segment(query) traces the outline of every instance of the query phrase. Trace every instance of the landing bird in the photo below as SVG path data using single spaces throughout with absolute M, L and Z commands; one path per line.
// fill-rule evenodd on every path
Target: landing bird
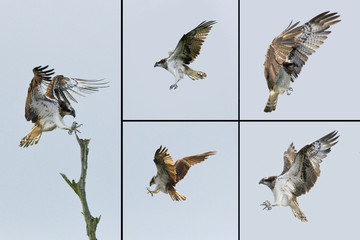
M 332 146 L 336 144 L 338 139 L 337 132 L 334 131 L 329 134 L 310 144 L 305 146 L 298 152 L 295 149 L 295 148 L 292 142 L 288 149 L 284 153 L 284 165 L 283 172 L 278 176 L 266 177 L 260 180 L 259 184 L 263 184 L 269 187 L 272 191 L 274 196 L 275 202 L 273 203 L 266 201 L 262 204 L 264 208 L 270 210 L 275 206 L 290 206 L 295 217 L 303 221 L 307 221 L 305 214 L 300 209 L 296 197 L 300 196 L 308 192 L 314 185 L 320 174 L 320 164 L 330 151 Z
M 326 31 L 330 26 L 342 21 L 340 20 L 334 20 L 340 16 L 335 13 L 330 13 L 327 11 L 318 15 L 303 25 L 296 27 L 299 23 L 292 24 L 292 21 L 289 25 L 280 35 L 273 40 L 267 50 L 264 66 L 264 72 L 269 90 L 269 96 L 264 112 L 273 112 L 276 108 L 278 95 L 287 92 L 288 96 L 293 89 L 290 86 L 290 82 L 294 82 L 308 58 L 323 42 L 332 31 Z
M 216 23 L 216 21 L 203 21 L 194 29 L 183 36 L 178 43 L 175 50 L 169 52 L 169 57 L 162 59 L 155 63 L 154 67 L 161 67 L 165 69 L 175 76 L 175 83 L 170 86 L 170 90 L 178 88 L 177 84 L 183 77 L 184 73 L 193 80 L 202 79 L 206 77 L 206 73 L 199 71 L 195 71 L 186 65 L 194 61 L 199 54 L 203 43 L 205 39 L 212 27 L 212 25 Z
M 156 187 L 154 191 L 152 191 L 147 187 L 148 192 L 152 195 L 161 191 L 166 194 L 169 194 L 172 199 L 178 201 L 182 200 L 186 200 L 186 196 L 182 195 L 174 188 L 177 183 L 186 175 L 188 171 L 191 166 L 203 161 L 209 156 L 217 154 L 213 151 L 212 151 L 197 155 L 185 157 L 176 161 L 174 165 L 172 158 L 167 152 L 168 150 L 164 147 L 160 146 L 156 151 L 154 158 L 155 163 L 157 168 L 157 174 L 151 178 L 150 185 L 156 184 Z
M 54 69 L 47 70 L 48 66 L 43 67 L 39 66 L 33 69 L 34 76 L 28 89 L 28 93 L 25 106 L 25 116 L 26 120 L 35 123 L 32 129 L 20 142 L 20 147 L 27 147 L 38 143 L 41 136 L 42 132 L 54 130 L 56 127 L 68 130 L 70 135 L 74 131 L 78 131 L 77 128 L 81 126 L 74 122 L 73 122 L 72 126 L 66 126 L 63 120 L 64 116 L 69 115 L 75 116 L 75 109 L 71 106 L 69 99 L 75 102 L 77 102 L 75 98 L 70 94 L 69 90 L 76 94 L 83 96 L 81 93 L 89 94 L 98 91 L 98 89 L 106 87 L 107 82 L 102 82 L 102 80 L 88 80 L 76 78 L 69 78 L 62 75 L 57 75 L 51 78 L 54 73 Z M 46 87 L 46 91 L 44 95 L 41 87 Z

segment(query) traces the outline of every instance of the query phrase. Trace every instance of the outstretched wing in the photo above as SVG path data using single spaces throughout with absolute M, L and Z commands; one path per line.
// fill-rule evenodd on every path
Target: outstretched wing
M 203 21 L 203 22 L 199 24 L 196 28 L 184 35 L 183 36 L 180 40 L 174 51 L 168 53 L 170 54 L 169 59 L 180 59 L 186 64 L 193 62 L 200 52 L 203 43 L 205 39 L 212 27 L 212 25 L 216 23 L 216 21 Z
M 43 67 L 39 66 L 33 69 L 34 76 L 29 86 L 25 106 L 25 117 L 27 121 L 30 121 L 35 122 L 38 120 L 39 116 L 43 110 L 43 105 L 40 103 L 47 104 L 51 102 L 51 100 L 50 99 L 46 98 L 41 89 L 41 85 L 46 81 L 50 80 L 52 74 L 54 74 L 53 69 L 46 70 L 47 66 Z
M 320 14 L 310 20 L 301 27 L 301 34 L 297 37 L 295 46 L 289 57 L 289 62 L 294 64 L 294 70 L 291 76 L 293 80 L 297 77 L 308 58 L 308 56 L 315 52 L 316 49 L 320 47 L 324 40 L 327 39 L 327 35 L 331 33 L 331 31 L 326 31 L 330 26 L 336 24 L 342 20 L 335 20 L 340 16 L 336 13 L 329 13 L 329 11 Z
M 185 157 L 176 161 L 175 165 L 176 175 L 176 183 L 183 179 L 186 174 L 191 166 L 203 161 L 208 157 L 216 154 L 216 151 L 211 151 L 205 153 L 191 156 Z
M 264 66 L 264 73 L 269 89 L 272 89 L 275 84 L 275 77 L 279 70 L 280 66 L 284 63 L 291 52 L 296 43 L 296 39 L 301 33 L 302 26 L 296 27 L 299 23 L 292 24 L 292 21 L 288 26 L 279 36 L 274 39 L 268 48 L 266 54 Z
M 107 84 L 109 82 L 103 82 L 103 80 L 87 80 L 83 79 L 75 78 L 64 77 L 63 75 L 57 75 L 51 80 L 46 80 L 47 85 L 47 89 L 45 95 L 49 97 L 54 98 L 65 101 L 69 103 L 69 99 L 75 102 L 77 102 L 71 93 L 71 92 L 81 96 L 85 96 L 82 93 L 90 94 L 99 90 L 99 88 L 103 88 L 108 87 Z
M 281 175 L 288 171 L 292 165 L 295 159 L 297 152 L 292 142 L 286 151 L 284 153 L 284 167 L 282 173 L 279 175 Z
M 160 148 L 156 150 L 154 158 L 154 161 L 156 165 L 158 171 L 158 175 L 162 175 L 165 174 L 169 176 L 169 178 L 174 182 L 171 184 L 175 184 L 176 182 L 176 173 L 174 164 L 172 158 L 169 154 L 167 154 L 168 149 L 165 146 L 163 149 L 161 145 Z
M 331 150 L 331 147 L 335 145 L 339 136 L 337 136 L 337 131 L 334 131 L 329 134 L 310 144 L 305 146 L 300 150 L 296 156 L 293 164 L 289 170 L 282 176 L 289 179 L 289 184 L 293 185 L 291 186 L 293 193 L 297 196 L 304 194 L 310 190 L 314 185 L 318 178 L 320 174 L 320 164 L 327 155 Z
M 299 74 L 309 55 L 311 55 L 323 42 L 332 31 L 326 31 L 329 27 L 341 21 L 342 20 L 335 20 L 340 16 L 335 13 L 330 13 L 328 11 L 320 14 L 301 26 L 296 27 L 299 22 L 292 25 L 291 24 L 276 38 L 271 43 L 267 51 L 264 66 L 264 72 L 268 85 L 268 89 L 273 89 L 275 82 L 275 77 L 278 72 L 281 65 L 294 65 L 293 69 L 291 69 L 291 77 L 293 81 Z

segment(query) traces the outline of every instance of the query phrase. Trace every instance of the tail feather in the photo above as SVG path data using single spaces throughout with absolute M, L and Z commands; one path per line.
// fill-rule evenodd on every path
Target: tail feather
M 186 196 L 181 194 L 181 193 L 178 192 L 175 188 L 171 187 L 168 192 L 169 192 L 169 194 L 173 201 L 175 201 L 186 200 Z
M 305 215 L 300 209 L 297 201 L 295 197 L 290 205 L 290 206 L 295 217 L 301 220 L 302 221 L 308 222 L 307 221 L 307 219 Z
M 196 80 L 203 79 L 207 76 L 206 73 L 200 71 L 196 71 L 185 65 L 184 64 L 185 69 L 184 73 L 190 78 L 193 80 Z
M 42 133 L 41 129 L 38 124 L 35 124 L 31 131 L 21 140 L 19 146 L 24 148 L 32 145 L 37 144 L 40 138 Z
M 266 104 L 266 106 L 264 110 L 264 112 L 270 112 L 275 111 L 277 103 L 279 93 L 278 93 L 273 90 L 271 90 L 269 94 L 268 100 Z

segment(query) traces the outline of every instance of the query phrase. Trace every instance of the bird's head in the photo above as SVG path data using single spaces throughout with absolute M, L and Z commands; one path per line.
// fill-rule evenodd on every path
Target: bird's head
M 167 67 L 166 58 L 165 58 L 163 59 L 162 59 L 156 62 L 154 66 L 155 67 L 162 67 L 166 69 Z
M 267 186 L 271 189 L 273 189 L 275 185 L 275 181 L 277 177 L 276 176 L 272 176 L 270 177 L 266 177 L 262 178 L 259 182 L 259 184 L 263 184 Z
M 59 103 L 60 109 L 60 114 L 63 116 L 67 115 L 71 115 L 75 118 L 76 117 L 75 110 L 68 102 L 64 101 L 60 101 Z
M 151 179 L 149 184 L 150 186 L 151 187 L 154 183 L 155 185 L 155 177 L 151 177 L 153 178 Z

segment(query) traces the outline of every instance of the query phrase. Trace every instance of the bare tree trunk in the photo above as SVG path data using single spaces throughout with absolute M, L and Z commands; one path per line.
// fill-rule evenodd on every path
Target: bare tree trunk
M 79 139 L 76 133 L 76 137 L 81 149 L 81 175 L 79 180 L 77 183 L 72 179 L 71 183 L 64 173 L 60 173 L 64 179 L 75 192 L 79 197 L 82 205 L 83 211 L 82 213 L 85 219 L 86 224 L 87 234 L 90 240 L 95 240 L 97 239 L 95 234 L 97 225 L 100 220 L 101 216 L 94 218 L 91 214 L 87 204 L 85 188 L 85 181 L 87 170 L 87 161 L 89 149 L 88 146 L 90 139 Z

